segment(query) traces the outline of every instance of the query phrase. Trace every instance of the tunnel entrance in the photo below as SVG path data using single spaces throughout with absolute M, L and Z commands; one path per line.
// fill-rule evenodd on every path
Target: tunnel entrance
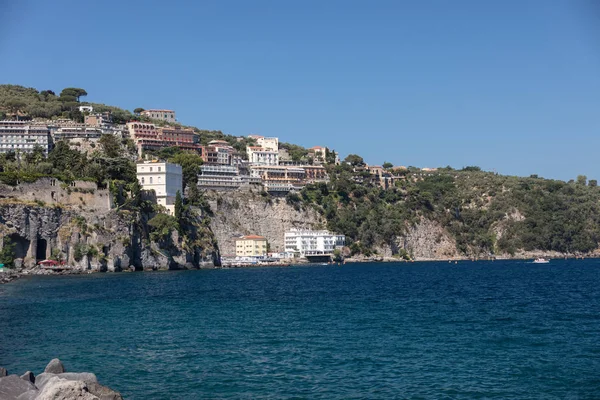
M 15 233 L 8 236 L 8 238 L 15 246 L 14 250 L 15 258 L 25 258 L 29 249 L 30 244 L 29 240 Z
M 47 245 L 47 240 L 45 239 L 39 239 L 37 240 L 36 259 L 38 260 L 42 260 L 46 259 Z

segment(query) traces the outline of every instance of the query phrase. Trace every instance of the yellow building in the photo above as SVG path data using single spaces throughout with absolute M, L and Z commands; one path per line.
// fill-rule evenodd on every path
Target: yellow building
M 243 236 L 237 239 L 236 240 L 236 257 L 246 257 L 267 256 L 267 241 L 265 237 L 254 235 L 249 235 L 247 236 Z

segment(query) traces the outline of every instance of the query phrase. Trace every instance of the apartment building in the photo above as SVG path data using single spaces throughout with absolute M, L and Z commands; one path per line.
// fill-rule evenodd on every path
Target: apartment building
M 255 165 L 278 165 L 279 161 L 279 155 L 277 151 L 266 150 L 265 148 L 256 146 L 247 146 L 247 152 L 250 164 Z
M 311 230 L 291 229 L 284 234 L 285 251 L 295 253 L 301 256 L 322 255 L 332 255 L 335 249 L 345 246 L 345 236 L 337 234 L 324 230 L 315 231 Z
M 199 143 L 199 137 L 192 129 L 188 129 L 172 127 L 157 127 L 153 124 L 138 122 L 131 122 L 127 124 L 130 135 L 133 139 L 138 149 L 140 157 L 144 149 L 154 150 L 166 147 L 177 147 L 186 150 L 193 150 L 202 153 L 202 147 Z
M 265 237 L 256 235 L 249 235 L 247 236 L 243 236 L 237 239 L 236 240 L 236 257 L 263 257 L 267 255 L 267 241 Z
M 288 191 L 296 189 L 298 190 L 303 187 L 306 175 L 304 168 L 295 166 L 273 165 L 256 165 L 251 167 L 251 175 L 261 179 L 264 186 L 267 191 Z
M 202 155 L 203 161 L 208 164 L 233 165 L 233 157 L 235 150 L 228 142 L 221 140 L 214 140 L 209 142 L 207 146 L 203 146 Z
M 249 135 L 248 137 L 256 140 L 257 144 L 257 147 L 261 147 L 267 151 L 278 152 L 279 148 L 279 141 L 277 137 L 266 137 L 258 135 Z
M 46 155 L 48 154 L 51 142 L 50 135 L 50 131 L 47 125 L 39 125 L 33 124 L 29 121 L 6 121 L 0 121 L 0 153 L 15 152 L 27 153 L 33 151 L 36 145 L 42 147 Z
M 164 162 L 150 161 L 138 162 L 136 168 L 137 178 L 144 190 L 149 191 L 154 191 L 157 203 L 165 207 L 170 215 L 174 215 L 176 194 L 179 191 L 183 197 L 182 180 L 182 169 L 180 165 Z
M 305 170 L 305 177 L 306 181 L 310 183 L 321 182 L 327 182 L 329 179 L 326 169 L 320 165 L 304 165 L 300 166 Z
M 78 138 L 89 139 L 99 139 L 103 133 L 102 130 L 96 127 L 91 127 L 74 126 L 70 127 L 61 127 L 57 129 L 54 133 L 54 140 L 65 140 Z
M 150 109 L 141 112 L 141 115 L 154 119 L 162 120 L 168 122 L 174 123 L 176 120 L 175 115 L 175 111 L 171 110 L 159 109 Z
M 96 127 L 98 127 L 112 123 L 112 119 L 110 111 L 92 114 L 88 115 L 85 115 L 84 120 L 85 125 Z
M 309 155 L 312 155 L 316 161 L 322 162 L 326 162 L 326 155 L 327 149 L 326 147 L 318 146 L 314 146 L 307 151 L 309 151 Z

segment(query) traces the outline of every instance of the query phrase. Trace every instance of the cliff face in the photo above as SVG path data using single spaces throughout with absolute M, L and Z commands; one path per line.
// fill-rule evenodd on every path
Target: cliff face
M 148 216 L 140 212 L 110 209 L 110 193 L 86 193 L 86 197 L 77 196 L 78 205 L 59 201 L 69 197 L 61 196 L 61 191 L 73 191 L 67 188 L 43 187 L 43 183 L 36 182 L 34 191 L 27 183 L 17 188 L 0 185 L 0 236 L 9 238 L 15 245 L 16 266 L 33 267 L 39 260 L 49 258 L 62 260 L 69 266 L 82 270 L 117 271 L 130 268 L 135 269 L 167 269 L 192 268 L 213 263 L 217 249 L 210 244 L 215 240 L 207 240 L 204 248 L 187 244 L 174 229 L 167 243 L 152 242 L 149 238 Z M 26 200 L 31 196 L 36 196 L 35 201 Z M 51 203 L 47 203 L 39 198 L 50 199 Z M 98 204 L 107 204 L 99 208 Z
M 263 197 L 259 193 L 247 192 L 216 192 L 212 191 L 207 193 L 207 197 L 214 215 L 211 222 L 211 228 L 219 244 L 219 248 L 222 255 L 229 256 L 235 255 L 235 238 L 244 235 L 253 234 L 267 237 L 271 252 L 284 252 L 284 232 L 292 228 L 308 228 L 313 229 L 326 227 L 326 223 L 317 212 L 310 208 L 288 205 L 284 197 L 279 198 Z

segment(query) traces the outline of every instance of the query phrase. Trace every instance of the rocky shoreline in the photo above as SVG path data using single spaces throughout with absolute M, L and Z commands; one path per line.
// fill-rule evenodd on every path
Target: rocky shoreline
M 36 376 L 32 371 L 26 371 L 23 375 L 11 374 L 4 368 L 0 368 L 0 399 L 7 400 L 124 400 L 120 393 L 98 383 L 96 375 L 88 372 L 67 372 L 59 359 L 52 359 L 43 372 Z

